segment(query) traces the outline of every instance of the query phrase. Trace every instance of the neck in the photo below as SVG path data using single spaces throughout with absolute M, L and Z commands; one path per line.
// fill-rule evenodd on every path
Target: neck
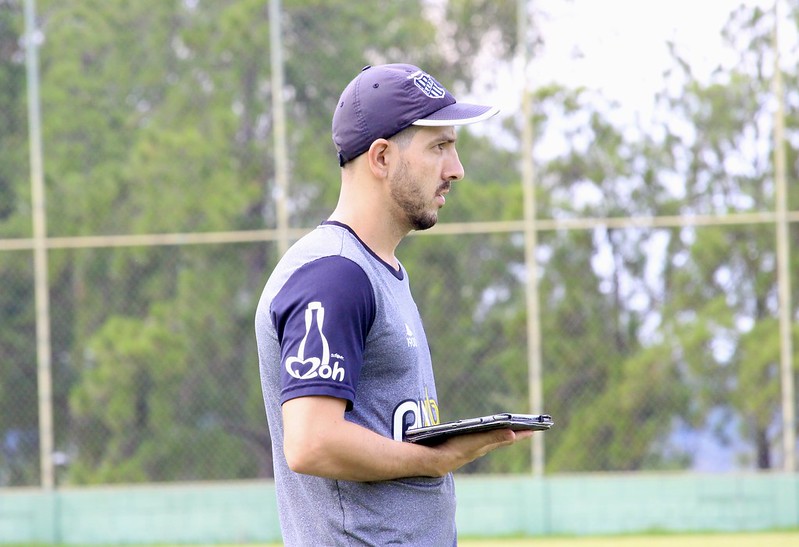
M 370 209 L 363 207 L 358 207 L 354 211 L 340 205 L 330 215 L 329 220 L 348 225 L 370 249 L 385 262 L 395 268 L 400 268 L 395 253 L 396 248 L 407 232 L 401 233 L 392 226 L 387 216 L 373 213 L 376 209 Z
M 398 221 L 396 207 L 390 194 L 390 184 L 387 165 L 385 161 L 386 155 L 377 153 L 377 140 L 371 149 L 345 166 L 341 171 L 341 189 L 337 205 L 329 219 L 348 225 L 368 247 L 384 261 L 398 269 L 399 264 L 395 256 L 395 251 L 400 242 L 410 231 L 409 227 Z

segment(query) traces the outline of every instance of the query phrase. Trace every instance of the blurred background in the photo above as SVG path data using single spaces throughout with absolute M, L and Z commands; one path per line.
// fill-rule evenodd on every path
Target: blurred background
M 57 487 L 100 484 L 267 479 L 272 475 L 269 438 L 260 390 L 253 321 L 262 286 L 285 247 L 326 218 L 337 201 L 339 173 L 329 128 L 338 93 L 365 64 L 409 62 L 425 68 L 462 100 L 494 101 L 503 112 L 490 122 L 459 130 L 459 148 L 467 179 L 455 186 L 437 228 L 405 239 L 399 250 L 432 345 L 442 420 L 509 410 L 552 414 L 557 426 L 532 443 L 495 453 L 460 470 L 464 474 L 784 470 L 796 469 L 796 365 L 799 354 L 799 186 L 799 85 L 797 81 L 799 1 L 721 3 L 730 9 L 705 19 L 686 2 L 627 11 L 623 2 L 411 0 L 356 2 L 345 0 L 0 0 L 0 486 Z M 708 41 L 696 62 L 657 14 L 673 4 Z M 622 41 L 625 28 L 636 29 L 632 42 Z

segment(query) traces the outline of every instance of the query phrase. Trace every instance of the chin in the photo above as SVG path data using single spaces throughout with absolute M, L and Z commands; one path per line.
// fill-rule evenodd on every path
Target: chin
M 414 225 L 415 230 L 420 231 L 426 230 L 432 228 L 436 224 L 438 220 L 437 216 L 432 217 L 428 217 L 422 221 L 417 221 Z

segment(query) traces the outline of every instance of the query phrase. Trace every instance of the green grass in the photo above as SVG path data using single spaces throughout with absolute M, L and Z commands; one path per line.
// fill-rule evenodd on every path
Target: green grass
M 460 539 L 459 547 L 795 547 L 799 546 L 799 531 L 785 531 L 783 532 L 683 534 L 623 535 L 592 537 L 545 537 L 523 538 L 495 538 L 491 539 L 473 538 Z M 259 544 L 204 544 L 216 547 L 282 547 L 281 543 Z M 0 542 L 0 547 L 43 547 L 44 544 L 8 544 Z M 192 547 L 184 543 L 178 546 L 169 544 L 145 546 L 148 547 Z M 110 546 L 92 546 L 96 547 L 112 547 Z
M 718 534 L 688 534 L 642 535 L 595 537 L 543 537 L 519 539 L 464 539 L 458 543 L 462 547 L 653 547 L 799 547 L 799 531 L 785 532 Z

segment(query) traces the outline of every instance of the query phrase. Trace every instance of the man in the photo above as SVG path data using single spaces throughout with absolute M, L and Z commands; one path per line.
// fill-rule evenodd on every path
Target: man
M 497 448 L 530 436 L 530 432 L 502 430 L 459 436 L 433 448 L 402 442 L 405 429 L 441 422 L 429 348 L 404 268 L 393 253 L 408 232 L 433 227 L 452 184 L 465 175 L 456 150 L 455 126 L 477 122 L 495 115 L 497 108 L 458 103 L 433 77 L 413 65 L 393 64 L 366 68 L 344 89 L 334 114 L 332 128 L 341 168 L 341 186 L 338 204 L 329 219 L 295 244 L 280 261 L 267 282 L 256 313 L 256 327 L 262 386 L 273 447 L 275 480 L 282 533 L 286 545 L 388 545 L 450 546 L 456 544 L 454 483 L 451 472 Z

